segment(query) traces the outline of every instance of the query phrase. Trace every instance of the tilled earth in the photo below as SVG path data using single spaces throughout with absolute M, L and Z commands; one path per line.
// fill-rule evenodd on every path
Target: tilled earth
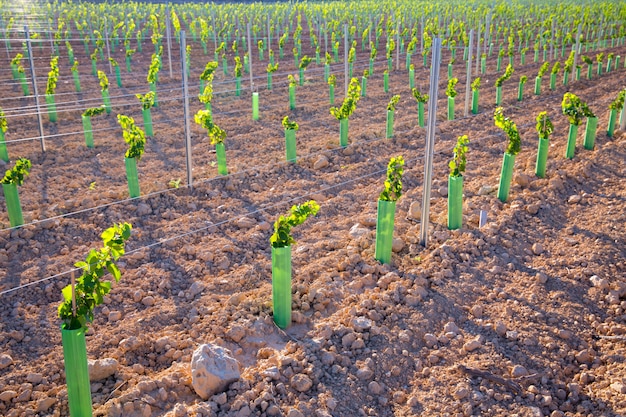
M 95 149 L 85 148 L 79 113 L 100 103 L 99 88 L 81 44 L 74 47 L 81 66 L 83 93 L 75 93 L 65 56 L 57 96 L 59 123 L 51 124 L 44 113 L 47 151 L 41 151 L 33 98 L 24 98 L 5 70 L 0 104 L 8 116 L 7 140 L 36 139 L 8 143 L 10 157 L 30 157 L 34 168 L 19 191 L 27 225 L 9 230 L 5 205 L 1 203 L 0 260 L 0 414 L 11 416 L 67 416 L 68 412 L 57 306 L 73 265 L 99 244 L 98 234 L 113 222 L 128 221 L 135 227 L 122 262 L 123 277 L 100 308 L 87 336 L 88 358 L 114 358 L 119 364 L 114 375 L 91 384 L 95 415 L 112 416 L 438 416 L 626 416 L 626 281 L 625 276 L 626 136 L 622 130 L 607 138 L 608 105 L 624 85 L 624 68 L 563 86 L 561 74 L 556 89 L 550 92 L 546 75 L 540 96 L 531 95 L 538 64 L 529 56 L 504 85 L 504 114 L 517 123 L 522 139 L 509 200 L 503 204 L 495 197 L 506 138 L 493 124 L 496 54 L 489 58 L 482 80 L 479 114 L 462 117 L 466 74 L 458 63 L 457 121 L 446 121 L 445 90 L 449 51 L 445 50 L 441 72 L 428 245 L 419 245 L 426 129 L 417 127 L 417 112 L 405 69 L 391 71 L 389 93 L 383 91 L 384 60 L 378 59 L 365 96 L 350 119 L 350 146 L 338 147 L 338 122 L 329 114 L 328 87 L 323 78 L 323 65 L 310 64 L 304 85 L 297 88 L 297 109 L 288 108 L 287 73 L 297 74 L 290 55 L 281 60 L 272 91 L 265 90 L 265 62 L 254 62 L 253 71 L 260 98 L 260 121 L 252 121 L 248 75 L 240 98 L 235 96 L 231 62 L 228 76 L 219 69 L 215 79 L 214 119 L 225 131 L 229 176 L 218 177 L 214 151 L 203 131 L 191 121 L 194 188 L 186 187 L 184 124 L 178 53 L 173 55 L 173 76 L 165 59 L 159 83 L 159 107 L 153 109 L 154 130 L 138 168 L 143 197 L 128 201 L 123 158 L 125 146 L 114 114 L 128 114 L 141 123 L 140 107 L 133 94 L 147 92 L 145 77 L 152 48 L 147 41 L 134 59 L 132 74 L 122 70 L 122 89 L 109 74 L 113 115 L 93 117 Z M 283 332 L 272 322 L 270 237 L 274 220 L 292 205 L 313 198 L 322 206 L 318 215 L 296 229 L 293 251 L 293 325 Z M 225 391 L 203 402 L 191 388 L 190 357 L 198 345 L 211 342 L 228 348 L 241 363 L 242 377 Z M 405 157 L 404 193 L 396 211 L 394 253 L 391 265 L 381 265 L 373 258 L 377 197 L 382 189 L 387 161 L 397 154 Z M 559 105 L 566 90 L 585 100 L 600 119 L 595 150 L 582 149 L 583 126 L 579 131 L 576 157 L 564 159 L 568 123 Z M 451 232 L 446 227 L 448 162 L 458 135 L 471 138 L 464 192 L 464 228 Z M 545 179 L 534 176 L 537 142 L 534 117 L 545 109 L 555 123 Z M 282 119 L 286 115 L 299 124 L 297 164 L 285 163 Z M 191 114 L 200 109 L 197 78 L 209 58 L 192 41 Z M 400 94 L 393 139 L 384 139 L 386 106 L 392 94 Z M 416 86 L 427 94 L 429 74 L 416 54 Z M 36 51 L 38 74 L 45 74 L 49 50 Z M 523 102 L 516 101 L 519 76 L 529 76 Z M 367 67 L 368 52 L 357 51 L 356 76 Z M 334 64 L 332 71 L 343 81 L 343 64 Z M 344 82 L 338 81 L 336 106 L 343 97 Z M 487 223 L 479 228 L 480 211 L 487 212 Z M 123 51 L 112 53 L 123 67 Z M 610 51 L 625 54 L 623 46 Z

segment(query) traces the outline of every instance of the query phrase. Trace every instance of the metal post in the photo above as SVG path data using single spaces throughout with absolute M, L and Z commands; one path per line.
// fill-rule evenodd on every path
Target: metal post
M 397 23 L 396 28 L 396 71 L 400 70 L 399 69 L 400 61 L 400 36 L 399 27 L 400 27 L 399 23 Z
M 190 123 L 189 100 L 188 88 L 187 69 L 187 65 L 185 53 L 186 45 L 185 31 L 181 29 L 180 34 L 181 60 L 182 76 L 183 107 L 184 117 L 185 141 L 186 160 L 187 180 L 188 185 L 193 189 L 192 164 L 192 155 L 191 138 Z
M 486 51 L 488 50 L 488 46 L 490 35 L 490 26 L 492 17 L 491 15 L 491 11 L 487 14 L 486 21 L 486 25 L 484 43 L 484 48 L 482 48 Z
M 479 27 L 477 31 L 476 42 L 477 49 L 476 56 L 476 64 L 475 73 L 478 74 L 480 70 L 480 51 L 481 47 L 480 36 L 480 24 Z M 472 57 L 472 34 L 473 30 L 471 31 L 470 32 L 470 38 L 468 56 L 468 63 L 471 67 Z
M 268 46 L 267 47 L 268 51 L 271 50 L 271 40 L 270 21 L 270 17 L 268 12 L 267 19 L 267 34 L 268 32 L 267 42 Z
M 171 79 L 173 76 L 172 64 L 171 53 L 171 37 L 170 20 L 169 9 L 166 9 L 166 27 L 167 49 L 168 55 L 169 71 L 169 75 Z M 182 49 L 181 56 L 184 60 L 186 56 L 186 51 Z
M 555 28 L 556 20 L 553 19 L 552 21 L 551 36 L 550 55 L 550 56 L 554 61 L 555 57 L 556 49 L 554 46 L 555 38 Z
M 254 90 L 253 78 L 252 53 L 252 46 L 251 35 L 250 24 L 248 21 L 247 26 L 248 48 L 248 64 L 250 80 L 250 87 L 252 93 Z
M 441 52 L 441 45 L 442 43 L 440 38 L 435 38 L 433 41 L 429 97 L 427 137 L 425 152 L 424 178 L 420 232 L 420 245 L 427 246 L 428 241 L 428 234 L 431 188 L 435 133 L 437 102 L 438 87 Z
M 424 52 L 424 18 L 425 17 L 421 16 L 420 25 L 420 52 L 423 56 Z
M 215 11 L 212 11 L 212 28 L 214 43 L 214 50 L 218 49 L 217 48 L 217 39 L 216 22 Z
M 573 64 L 571 78 L 572 81 L 575 81 L 577 63 L 580 45 L 580 39 L 582 30 L 582 26 L 581 22 L 578 26 L 578 28 L 576 38 L 575 51 Z
M 33 89 L 33 93 L 35 98 L 36 104 L 40 136 L 40 141 L 42 152 L 46 152 L 46 147 L 45 143 L 42 117 L 37 86 L 35 72 L 35 68 L 34 64 L 32 47 L 31 42 L 28 26 L 25 24 L 24 29 L 25 34 L 29 60 Z
M 467 75 L 466 80 L 465 102 L 464 113 L 465 118 L 469 115 L 470 101 L 470 91 L 471 79 L 472 69 L 471 71 L 472 63 L 472 48 L 474 35 L 474 31 L 471 29 L 469 37 L 468 54 L 468 60 L 466 64 Z M 480 40 L 478 37 L 477 42 L 477 46 L 480 47 Z
M 110 48 L 108 30 L 108 21 L 106 17 L 104 19 L 104 33 L 106 45 L 108 62 L 109 66 L 109 74 L 113 75 L 113 69 L 112 64 L 110 59 L 111 57 L 110 52 Z
M 345 74 L 344 72 L 345 78 L 345 96 L 347 96 L 349 80 L 348 79 L 349 68 L 348 57 L 349 52 L 348 47 L 348 25 L 344 23 L 344 66 Z

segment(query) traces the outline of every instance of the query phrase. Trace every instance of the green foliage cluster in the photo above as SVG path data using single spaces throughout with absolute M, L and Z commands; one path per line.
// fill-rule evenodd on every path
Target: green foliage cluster
M 390 100 L 387 106 L 387 110 L 390 111 L 395 111 L 396 109 L 396 107 L 400 99 L 400 95 L 394 95 Z
M 273 65 L 270 63 L 268 63 L 266 71 L 271 74 L 278 70 L 279 66 L 279 63 L 277 62 Z
M 118 283 L 121 277 L 121 272 L 115 263 L 125 252 L 125 244 L 131 235 L 132 225 L 128 223 L 118 223 L 105 230 L 101 235 L 103 246 L 100 250 L 92 249 L 84 261 L 78 262 L 74 265 L 82 270 L 82 274 L 76 281 L 74 288 L 75 312 L 73 306 L 71 284 L 62 289 L 64 300 L 58 307 L 58 315 L 63 321 L 65 330 L 74 330 L 87 327 L 94 319 L 94 309 L 104 301 L 104 297 L 111 291 L 111 281 L 100 281 L 107 271 L 111 274 Z
M 564 63 L 564 71 L 571 74 L 572 72 L 573 67 L 574 63 L 575 51 L 571 51 L 567 59 Z
M 150 109 L 154 104 L 155 95 L 153 91 L 149 91 L 144 95 L 140 94 L 136 94 L 137 99 L 138 98 L 142 105 L 142 109 L 145 110 Z
M 78 69 L 78 67 L 79 63 L 77 59 L 75 59 L 73 64 L 71 68 L 71 71 L 75 74 Z
M 469 140 L 467 135 L 462 135 L 457 138 L 457 142 L 453 150 L 453 157 L 449 164 L 450 172 L 450 176 L 457 177 L 461 177 L 465 171 L 466 165 L 466 154 L 469 148 L 468 146 Z
M 318 212 L 320 207 L 313 199 L 306 202 L 292 207 L 289 215 L 285 216 L 281 215 L 274 224 L 274 232 L 270 238 L 270 245 L 275 248 L 287 247 L 296 242 L 291 233 L 291 228 L 301 224 L 310 216 L 315 216 Z
M 536 118 L 537 123 L 536 125 L 536 129 L 540 138 L 545 139 L 549 139 L 550 134 L 552 134 L 554 130 L 554 127 L 546 111 L 542 111 L 544 112 L 540 112 Z
M 2 108 L 0 108 L 0 130 L 4 133 L 6 133 L 8 128 L 8 125 L 5 114 Z
M 305 70 L 311 62 L 313 60 L 305 54 L 301 59 L 299 64 L 299 68 Z
M 482 78 L 478 77 L 470 84 L 471 89 L 474 91 L 478 91 L 480 87 L 481 83 L 481 79 Z
M 3 184 L 14 184 L 20 187 L 23 183 L 24 179 L 29 173 L 32 165 L 30 160 L 25 158 L 18 158 L 15 163 L 14 167 L 6 171 L 4 176 L 1 182 Z
M 109 62 L 110 62 L 113 68 L 118 67 L 119 65 L 117 61 L 113 58 L 109 58 Z
M 105 112 L 106 109 L 104 105 L 103 105 L 99 107 L 90 108 L 86 109 L 82 114 L 82 116 L 89 117 L 96 116 L 101 114 Z
M 335 107 L 330 107 L 330 114 L 340 120 L 349 118 L 356 108 L 357 103 L 360 98 L 361 87 L 357 78 L 352 78 L 348 87 L 347 95 L 344 99 L 342 104 L 339 108 Z
M 519 81 L 522 85 L 526 83 L 527 82 L 527 78 L 529 78 L 525 75 L 524 75 L 520 77 L 520 81 Z
M 212 102 L 213 91 L 212 80 L 213 82 L 214 72 L 218 68 L 218 63 L 214 61 L 209 61 L 206 65 L 204 70 L 200 76 L 201 80 L 205 81 L 205 86 L 201 94 L 198 96 L 200 101 L 205 104 Z
M 58 62 L 59 56 L 55 56 L 51 58 L 50 64 L 51 70 L 49 71 L 48 76 L 46 90 L 46 95 L 54 95 L 57 85 L 58 78 L 59 74 Z
M 589 56 L 583 55 L 582 54 L 581 59 L 584 63 L 588 65 L 592 65 L 593 63 L 592 59 Z
M 551 72 L 551 74 L 558 74 L 560 70 L 560 66 L 561 66 L 560 62 L 557 61 L 553 66 Z
M 412 91 L 412 93 L 414 97 L 418 103 L 424 103 L 428 102 L 429 98 L 429 95 L 427 94 L 423 94 L 417 89 L 419 88 L 413 88 Z
M 108 79 L 106 75 L 103 71 L 98 70 L 97 74 L 101 88 L 102 91 L 108 91 L 109 84 Z
M 582 101 L 579 97 L 572 93 L 568 92 L 564 94 L 561 106 L 563 114 L 567 116 L 569 120 L 570 124 L 574 125 L 579 126 L 582 122 L 583 117 L 589 117 L 590 111 L 586 103 Z M 591 118 L 593 115 L 591 113 Z
M 596 59 L 599 65 L 600 64 L 603 62 L 605 54 L 606 53 L 602 52 L 596 55 Z
M 199 78 L 204 81 L 212 81 L 214 74 L 215 71 L 218 67 L 218 63 L 214 61 L 211 61 L 206 64 L 205 68 L 201 74 Z
M 370 59 L 373 60 L 376 58 L 377 54 L 377 50 L 374 45 L 374 42 L 370 42 Z
M 501 87 L 504 81 L 508 80 L 511 76 L 513 74 L 514 70 L 511 64 L 507 65 L 507 66 L 503 75 L 497 79 L 495 83 L 496 87 Z
M 454 77 L 456 78 L 451 78 L 448 82 L 445 93 L 448 97 L 454 98 L 457 94 L 457 92 L 455 89 L 455 87 L 458 82 L 458 78 Z
M 17 66 L 21 64 L 21 60 L 23 59 L 23 54 L 19 53 L 17 53 L 13 59 L 11 61 L 11 65 L 13 65 Z
M 118 114 L 117 117 L 118 122 L 123 130 L 123 137 L 125 141 L 129 146 L 129 147 L 125 154 L 125 158 L 135 158 L 139 160 L 144 152 L 145 144 L 146 144 L 145 133 L 140 128 L 136 126 L 133 118 L 122 114 Z
M 282 120 L 282 126 L 287 130 L 293 130 L 297 131 L 299 128 L 299 127 L 298 123 L 294 122 L 289 120 L 289 116 L 285 116 Z
M 157 54 L 152 54 L 151 62 L 149 68 L 147 78 L 148 83 L 155 83 L 157 79 L 158 73 L 160 69 L 160 63 L 159 58 Z
M 384 189 L 380 194 L 378 200 L 395 202 L 402 196 L 402 177 L 404 170 L 404 160 L 402 156 L 398 156 L 396 157 L 392 157 L 389 162 L 387 168 L 386 179 L 384 183 Z
M 234 71 L 235 77 L 241 77 L 242 75 L 242 70 L 243 66 L 241 62 L 241 60 L 239 56 L 235 56 L 234 58 L 235 64 Z
M 516 124 L 507 117 L 504 117 L 503 111 L 503 107 L 497 107 L 494 113 L 494 118 L 495 126 L 501 128 L 505 133 L 509 141 L 505 152 L 511 155 L 517 155 L 521 149 L 521 140 Z
M 294 76 L 290 74 L 289 73 L 288 78 L 289 86 L 291 87 L 295 87 L 297 86 L 297 82 Z
M 226 132 L 213 122 L 211 112 L 208 110 L 199 110 L 194 117 L 195 122 L 207 130 L 208 136 L 212 145 L 215 145 L 223 143 L 226 137 Z

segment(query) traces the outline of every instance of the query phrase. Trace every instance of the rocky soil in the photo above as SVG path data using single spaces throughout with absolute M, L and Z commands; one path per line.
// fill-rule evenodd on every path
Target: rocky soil
M 481 89 L 480 114 L 462 118 L 465 75 L 458 64 L 457 120 L 446 121 L 444 67 L 441 77 L 428 245 L 419 245 L 425 129 L 417 127 L 416 103 L 410 94 L 406 70 L 391 72 L 389 93 L 382 91 L 384 63 L 380 59 L 350 123 L 350 147 L 338 148 L 338 123 L 330 114 L 323 66 L 312 64 L 297 92 L 297 110 L 288 111 L 287 73 L 295 73 L 291 57 L 281 60 L 272 91 L 265 91 L 265 62 L 253 64 L 261 99 L 261 120 L 252 122 L 249 89 L 236 98 L 232 75 L 217 74 L 214 119 L 229 134 L 226 143 L 230 176 L 218 177 L 214 151 L 205 134 L 192 120 L 194 188 L 186 187 L 183 116 L 177 56 L 172 78 L 165 63 L 159 85 L 160 106 L 153 111 L 155 132 L 138 167 L 143 197 L 128 201 L 123 162 L 125 146 L 114 114 L 125 113 L 141 121 L 140 107 L 133 94 L 147 92 L 145 77 L 152 48 L 147 41 L 119 89 L 110 74 L 113 115 L 93 118 L 96 148 L 86 149 L 79 116 L 84 108 L 99 105 L 99 88 L 80 44 L 74 47 L 81 66 L 83 93 L 75 94 L 66 57 L 62 60 L 58 99 L 59 123 L 52 125 L 44 114 L 47 151 L 42 153 L 38 139 L 8 143 L 10 157 L 24 156 L 33 160 L 33 171 L 19 191 L 27 225 L 10 230 L 4 204 L 0 204 L 0 414 L 8 416 L 68 416 L 67 396 L 57 306 L 73 265 L 99 244 L 98 234 L 113 222 L 129 221 L 134 227 L 127 254 L 120 262 L 124 275 L 98 310 L 87 337 L 88 354 L 101 372 L 90 385 L 96 416 L 508 416 L 626 416 L 626 232 L 626 134 L 618 129 L 612 138 L 607 137 L 608 105 L 624 85 L 625 69 L 571 83 L 550 92 L 545 77 L 541 96 L 534 96 L 529 80 L 523 102 L 516 101 L 519 76 L 526 75 L 533 81 L 539 66 L 529 58 L 504 85 L 504 113 L 516 122 L 523 139 L 509 200 L 503 204 L 495 197 L 506 138 L 493 124 L 495 53 L 488 61 Z M 274 220 L 293 204 L 313 198 L 321 205 L 320 214 L 295 230 L 296 244 L 293 248 L 293 324 L 283 332 L 272 321 L 270 237 Z M 373 258 L 377 196 L 382 189 L 387 161 L 397 154 L 407 159 L 403 194 L 396 213 L 394 253 L 391 265 L 381 265 Z M 191 387 L 190 361 L 194 349 L 207 342 L 229 349 L 241 365 L 241 379 L 204 402 Z M 568 122 L 559 107 L 565 91 L 575 92 L 600 118 L 595 150 L 583 150 L 581 127 L 576 157 L 564 159 Z M 452 232 L 446 228 L 447 165 L 458 135 L 470 136 L 464 196 L 464 228 Z M 8 115 L 7 141 L 39 137 L 32 98 L 25 98 L 4 69 L 0 105 Z M 545 109 L 555 123 L 546 178 L 534 176 L 537 142 L 534 117 Z M 297 164 L 285 164 L 282 119 L 286 115 L 299 123 Z M 393 94 L 400 94 L 393 140 L 384 139 L 386 103 Z M 194 42 L 190 96 L 197 94 L 197 78 L 209 58 Z M 427 93 L 429 72 L 416 61 L 416 86 Z M 36 51 L 38 74 L 45 74 L 50 50 Z M 357 75 L 367 67 L 367 53 L 357 51 Z M 480 210 L 487 211 L 488 223 L 479 229 Z M 342 100 L 343 83 L 338 82 L 336 105 Z M 339 63 L 332 68 L 340 80 L 343 68 Z M 624 46 L 610 50 L 626 57 Z M 192 114 L 202 106 L 193 98 Z M 169 183 L 182 178 L 178 190 Z M 113 54 L 123 64 L 122 51 Z

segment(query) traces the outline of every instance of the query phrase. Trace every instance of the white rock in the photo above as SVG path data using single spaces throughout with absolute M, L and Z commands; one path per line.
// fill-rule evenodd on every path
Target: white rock
M 201 293 L 204 289 L 204 284 L 201 283 L 196 281 L 189 288 L 189 294 L 192 298 Z
M 481 342 L 477 339 L 475 339 L 468 342 L 467 342 L 463 345 L 463 349 L 467 352 L 471 352 L 481 347 Z
M 405 246 L 405 245 L 404 241 L 400 238 L 393 238 L 392 243 L 392 251 L 395 253 L 400 252 Z
M 256 225 L 256 221 L 247 217 L 243 217 L 238 219 L 235 223 L 238 228 L 243 229 L 248 229 L 253 227 Z
M 576 195 L 571 195 L 568 199 L 568 203 L 570 204 L 574 204 L 579 203 L 582 199 L 583 198 L 579 195 L 575 194 Z
M 12 390 L 8 390 L 0 393 L 0 401 L 7 402 L 12 401 L 10 400 L 17 396 L 17 392 Z
M 369 392 L 375 395 L 381 394 L 383 392 L 383 388 L 378 382 L 374 381 L 373 381 L 368 384 L 368 388 Z
M 528 374 L 528 372 L 526 368 L 520 365 L 516 365 L 512 368 L 511 373 L 512 378 L 516 378 L 529 375 Z
M 92 360 L 88 360 L 88 368 L 90 381 L 99 381 L 107 378 L 113 375 L 117 371 L 119 364 L 117 360 L 113 358 L 103 358 L 105 359 Z
M 3 354 L 1 355 L 0 356 L 0 370 L 6 368 L 12 364 L 13 364 L 13 360 L 11 356 L 7 354 Z
M 417 220 L 421 219 L 421 205 L 420 203 L 416 201 L 417 202 L 412 202 L 409 208 L 408 215 L 408 217 Z
M 610 386 L 613 390 L 621 394 L 626 394 L 626 386 L 624 383 L 620 382 L 615 382 L 610 385 Z
M 446 325 L 444 327 L 444 333 L 453 333 L 455 336 L 459 334 L 460 333 L 460 329 L 458 327 L 453 321 L 446 323 Z
M 537 242 L 532 245 L 532 250 L 535 255 L 539 255 L 543 253 L 544 249 L 542 245 L 542 244 Z
M 360 332 L 366 331 L 370 329 L 372 326 L 372 322 L 370 319 L 363 317 L 357 317 L 352 320 L 352 325 L 355 331 Z
M 593 286 L 598 288 L 604 291 L 604 290 L 608 290 L 610 287 L 608 281 L 605 279 L 599 278 L 596 274 L 589 278 Z
M 311 379 L 307 375 L 303 374 L 297 374 L 292 376 L 290 382 L 292 387 L 296 390 L 300 392 L 306 392 L 312 387 L 313 383 Z
M 120 320 L 122 317 L 122 313 L 119 311 L 110 311 L 108 315 L 108 320 L 112 322 Z
M 56 399 L 55 398 L 45 397 L 47 398 L 42 398 L 37 401 L 37 411 L 40 412 L 44 412 L 46 411 L 56 403 Z
M 327 157 L 324 155 L 320 155 L 315 162 L 313 166 L 313 169 L 317 169 L 316 170 L 324 168 L 328 166 L 329 165 L 329 161 Z
M 484 185 L 479 189 L 478 194 L 479 196 L 483 196 L 488 195 L 495 192 L 496 191 L 496 187 L 488 185 Z
M 361 226 L 361 224 L 357 223 L 350 228 L 349 235 L 353 238 L 357 238 L 362 236 L 368 233 L 370 231 L 369 230 Z
M 216 345 L 208 344 L 203 344 L 196 349 L 192 356 L 191 368 L 192 378 L 192 385 L 197 394 L 204 400 L 208 400 L 214 394 L 225 390 L 229 384 L 238 380 L 240 376 L 239 362 L 234 358 L 229 350 Z

